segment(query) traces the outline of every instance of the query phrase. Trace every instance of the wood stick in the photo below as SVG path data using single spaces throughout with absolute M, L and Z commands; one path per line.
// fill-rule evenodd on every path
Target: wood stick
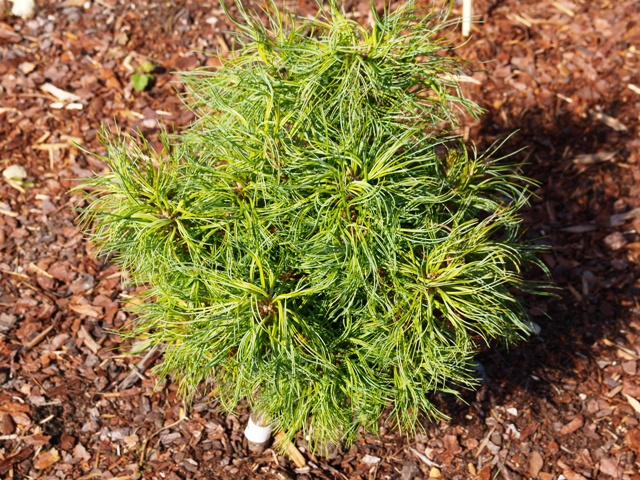
M 27 343 L 24 347 L 24 351 L 27 351 L 33 348 L 43 341 L 46 336 L 53 330 L 54 326 L 55 325 L 50 325 L 33 339 Z
M 163 347 L 159 344 L 157 344 L 149 351 L 137 365 L 135 365 L 129 375 L 123 380 L 122 380 L 118 386 L 119 390 L 126 390 L 135 384 L 139 379 L 143 378 L 142 375 L 149 367 L 161 352 Z

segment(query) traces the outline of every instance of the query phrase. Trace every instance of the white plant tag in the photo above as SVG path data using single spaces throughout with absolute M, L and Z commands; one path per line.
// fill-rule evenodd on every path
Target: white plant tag
M 265 442 L 269 439 L 271 434 L 272 428 L 271 426 L 259 426 L 253 422 L 252 418 L 249 418 L 248 424 L 245 430 L 245 437 L 251 442 L 260 444 Z

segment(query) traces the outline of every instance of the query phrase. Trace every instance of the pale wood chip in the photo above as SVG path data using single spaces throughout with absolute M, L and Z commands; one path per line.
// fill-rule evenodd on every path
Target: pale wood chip
M 614 159 L 617 152 L 597 152 L 599 153 L 585 154 L 581 154 L 576 156 L 572 161 L 576 164 L 588 165 L 591 164 L 603 163 Z
M 409 450 L 419 459 L 428 466 L 433 467 L 441 467 L 440 465 L 436 463 L 431 460 L 425 455 L 421 453 L 417 450 L 412 447 L 409 447 Z
M 618 385 L 618 386 L 609 391 L 606 395 L 608 398 L 612 398 L 616 395 L 623 389 L 623 385 Z
M 639 401 L 633 397 L 627 394 L 624 394 L 624 395 L 628 402 L 636 412 L 640 414 L 640 401 Z
M 593 231 L 594 231 L 598 228 L 595 225 L 591 224 L 586 224 L 582 225 L 577 225 L 563 228 L 560 230 L 566 232 L 571 233 L 585 233 Z
M 4 209 L 5 208 L 0 208 L 0 214 L 1 214 L 14 218 L 18 216 L 19 214 L 10 210 Z
M 575 12 L 571 9 L 565 5 L 559 2 L 553 2 L 550 4 L 554 6 L 554 7 L 567 15 L 571 17 L 575 17 Z
M 101 317 L 103 312 L 101 308 L 90 305 L 84 304 L 80 304 L 76 305 L 69 305 L 69 309 L 82 316 L 97 318 Z
M 68 148 L 70 144 L 66 143 L 51 143 L 47 144 L 40 144 L 32 146 L 33 149 L 38 150 L 42 150 L 59 149 Z
M 100 345 L 95 342 L 95 341 L 82 325 L 78 332 L 78 337 L 83 339 L 86 346 L 91 350 L 93 354 L 97 354 L 100 349 Z
M 286 451 L 292 461 L 296 464 L 297 468 L 302 468 L 306 466 L 306 460 L 302 454 L 298 449 L 291 441 L 286 444 Z M 278 432 L 275 437 L 277 443 L 281 443 L 285 441 L 286 436 L 284 432 Z
M 627 131 L 628 129 L 626 125 L 625 125 L 617 119 L 601 112 L 594 111 L 590 112 L 593 117 L 602 123 L 616 131 Z
M 40 89 L 56 98 L 58 100 L 62 102 L 77 102 L 81 100 L 79 96 L 70 92 L 65 91 L 49 83 L 44 83 L 40 88 Z
M 36 265 L 35 263 L 31 262 L 28 267 L 30 269 L 43 276 L 53 279 L 54 277 L 50 274 Z
M 58 452 L 54 447 L 52 449 L 39 454 L 35 460 L 33 464 L 34 469 L 43 470 L 49 467 L 60 460 L 60 456 Z
M 611 215 L 610 220 L 610 226 L 614 227 L 623 225 L 626 221 L 640 216 L 640 208 L 635 208 L 631 210 L 623 213 Z

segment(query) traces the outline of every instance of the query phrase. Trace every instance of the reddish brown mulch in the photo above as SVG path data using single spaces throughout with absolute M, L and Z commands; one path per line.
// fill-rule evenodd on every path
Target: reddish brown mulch
M 160 122 L 178 128 L 192 120 L 179 101 L 180 83 L 171 72 L 217 62 L 201 53 L 227 52 L 231 41 L 218 2 L 179 1 L 49 0 L 41 3 L 36 18 L 27 21 L 3 13 L 0 17 L 0 170 L 16 164 L 27 168 L 27 182 L 17 188 L 2 180 L 0 189 L 0 478 L 85 479 L 117 478 L 338 479 L 442 478 L 451 479 L 640 479 L 640 381 L 637 376 L 640 342 L 639 267 L 640 245 L 640 161 L 640 23 L 635 0 L 474 0 L 475 13 L 483 19 L 457 53 L 474 62 L 486 62 L 464 87 L 468 95 L 488 110 L 483 119 L 468 122 L 463 132 L 483 150 L 493 141 L 518 131 L 502 150 L 506 153 L 528 146 L 514 158 L 526 161 L 525 173 L 541 182 L 525 215 L 528 238 L 552 246 L 544 257 L 562 298 L 535 299 L 530 309 L 542 329 L 540 337 L 511 350 L 491 349 L 480 357 L 488 378 L 481 390 L 464 394 L 467 404 L 445 396 L 435 399 L 452 421 L 425 424 L 426 432 L 411 439 L 385 427 L 379 437 L 367 435 L 352 448 L 329 459 L 307 457 L 302 469 L 270 449 L 259 455 L 249 455 L 241 432 L 248 415 L 227 416 L 217 413 L 215 399 L 203 396 L 187 409 L 176 395 L 175 385 L 145 376 L 124 390 L 118 387 L 140 358 L 124 358 L 121 338 L 110 332 L 128 321 L 120 308 L 124 294 L 116 268 L 96 261 L 74 221 L 78 197 L 68 192 L 75 179 L 103 169 L 103 163 L 72 146 L 73 141 L 100 152 L 95 133 L 101 123 L 127 130 L 139 129 L 153 138 Z M 158 66 L 153 87 L 143 94 L 132 91 L 130 72 L 146 58 Z M 49 83 L 78 97 L 61 101 L 41 88 Z M 297 7 L 308 12 L 313 7 L 300 0 Z

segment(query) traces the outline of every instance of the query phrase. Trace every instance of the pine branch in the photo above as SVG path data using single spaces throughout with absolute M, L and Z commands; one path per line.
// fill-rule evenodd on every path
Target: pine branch
M 376 431 L 381 413 L 389 407 L 397 424 L 409 430 L 420 428 L 419 416 L 444 417 L 429 399 L 431 393 L 475 386 L 473 359 L 479 339 L 496 339 L 510 345 L 532 334 L 521 293 L 542 293 L 546 284 L 528 281 L 521 272 L 528 265 L 538 265 L 536 249 L 520 242 L 518 210 L 526 204 L 532 183 L 491 151 L 480 157 L 449 132 L 457 125 L 459 110 L 479 115 L 481 109 L 463 96 L 455 78 L 465 65 L 452 55 L 447 40 L 436 40 L 447 23 L 447 10 L 421 11 L 411 2 L 381 17 L 372 9 L 373 26 L 367 29 L 344 15 L 333 1 L 313 19 L 303 19 L 285 15 L 269 4 L 265 24 L 241 8 L 237 26 L 244 45 L 216 70 L 185 73 L 186 101 L 198 118 L 185 132 L 165 140 L 165 153 L 159 156 L 142 141 L 104 131 L 109 171 L 84 183 L 92 188 L 82 220 L 102 252 L 128 270 L 133 283 L 146 286 L 130 336 L 146 338 L 150 345 L 167 345 L 158 374 L 175 377 L 187 398 L 204 382 L 217 386 L 222 405 L 232 411 L 241 399 L 247 399 L 256 413 L 286 435 L 285 444 L 298 430 L 310 435 L 313 445 L 353 440 L 361 426 Z

